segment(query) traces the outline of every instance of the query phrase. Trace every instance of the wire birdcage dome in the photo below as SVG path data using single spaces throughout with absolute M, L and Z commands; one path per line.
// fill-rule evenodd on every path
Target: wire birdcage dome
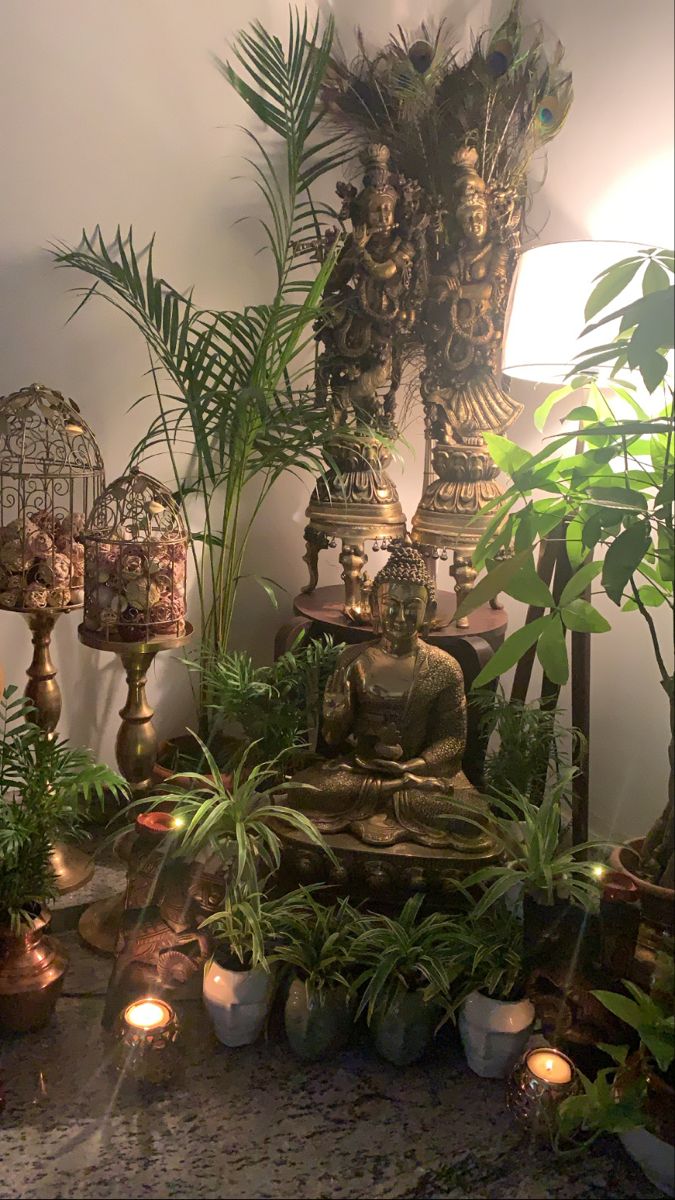
M 153 639 L 184 636 L 186 629 L 186 583 L 187 531 L 179 509 L 165 485 L 133 467 L 128 474 L 117 479 L 98 497 L 82 534 L 85 559 L 84 629 L 106 641 L 153 643 Z
M 75 403 L 59 392 L 40 384 L 33 384 L 0 399 L 0 607 L 31 613 L 41 609 L 57 612 L 82 605 L 84 594 L 84 551 L 79 539 L 88 513 L 104 486 L 104 468 L 98 445 Z

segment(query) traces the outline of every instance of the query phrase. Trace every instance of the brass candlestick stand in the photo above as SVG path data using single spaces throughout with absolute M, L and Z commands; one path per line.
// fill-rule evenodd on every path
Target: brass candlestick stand
M 28 679 L 25 694 L 36 708 L 35 722 L 48 735 L 53 735 L 60 719 L 62 699 L 57 677 L 57 671 L 50 654 L 51 636 L 57 620 L 64 610 L 38 609 L 23 613 L 30 630 L 34 649 L 32 661 L 27 671 Z M 59 841 L 52 850 L 51 861 L 58 890 L 62 895 L 81 888 L 92 878 L 95 867 L 93 858 L 75 846 Z
M 122 720 L 116 739 L 116 758 L 119 769 L 130 784 L 136 799 L 151 790 L 158 745 L 156 732 L 152 723 L 154 711 L 147 699 L 145 688 L 148 672 L 157 652 L 180 647 L 188 641 L 193 631 L 190 624 L 186 622 L 184 634 L 178 637 L 171 635 L 144 643 L 113 642 L 80 626 L 77 634 L 84 644 L 94 649 L 111 651 L 118 654 L 125 670 L 127 686 L 127 698 L 120 712 Z M 105 955 L 114 955 L 124 906 L 124 892 L 92 903 L 81 916 L 78 928 L 80 936 L 93 950 Z

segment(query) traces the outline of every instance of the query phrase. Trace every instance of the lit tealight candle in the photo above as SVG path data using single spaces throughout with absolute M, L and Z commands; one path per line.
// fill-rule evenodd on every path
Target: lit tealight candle
M 527 1067 L 537 1078 L 550 1084 L 561 1085 L 570 1083 L 572 1076 L 572 1068 L 568 1059 L 558 1051 L 547 1048 L 533 1051 L 527 1057 Z
M 145 999 L 133 1003 L 127 1007 L 124 1013 L 124 1020 L 131 1027 L 145 1031 L 149 1031 L 161 1028 L 168 1023 L 172 1015 L 172 1010 L 163 1002 L 151 999 Z

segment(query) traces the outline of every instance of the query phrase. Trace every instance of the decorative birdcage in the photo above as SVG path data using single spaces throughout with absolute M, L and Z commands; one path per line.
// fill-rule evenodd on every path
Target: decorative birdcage
M 42 610 L 58 613 L 82 605 L 84 596 L 84 549 L 79 539 L 88 513 L 104 486 L 103 462 L 95 438 L 72 400 L 43 385 L 33 384 L 0 399 L 0 607 L 30 613 Z
M 185 635 L 187 535 L 182 516 L 168 489 L 161 483 L 134 467 L 129 473 L 110 484 L 96 501 L 82 535 L 84 547 L 84 608 L 83 631 L 106 642 L 147 643 Z

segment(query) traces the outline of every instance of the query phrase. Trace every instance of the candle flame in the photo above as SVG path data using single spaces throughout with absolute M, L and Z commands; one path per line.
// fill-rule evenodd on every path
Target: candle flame
M 593 874 L 598 878 L 602 878 L 606 871 L 606 867 L 602 864 L 596 864 L 593 868 Z
M 554 1065 L 553 1060 L 549 1058 L 549 1059 L 546 1060 L 545 1066 L 547 1071 L 551 1071 L 552 1070 Z
M 170 1014 L 167 1006 L 158 1001 L 150 1000 L 143 1000 L 132 1004 L 125 1010 L 125 1019 L 128 1024 L 136 1028 L 150 1029 L 165 1025 L 169 1019 Z
M 185 823 L 184 819 L 181 817 L 175 817 L 173 820 L 173 824 L 175 828 L 182 828 Z

